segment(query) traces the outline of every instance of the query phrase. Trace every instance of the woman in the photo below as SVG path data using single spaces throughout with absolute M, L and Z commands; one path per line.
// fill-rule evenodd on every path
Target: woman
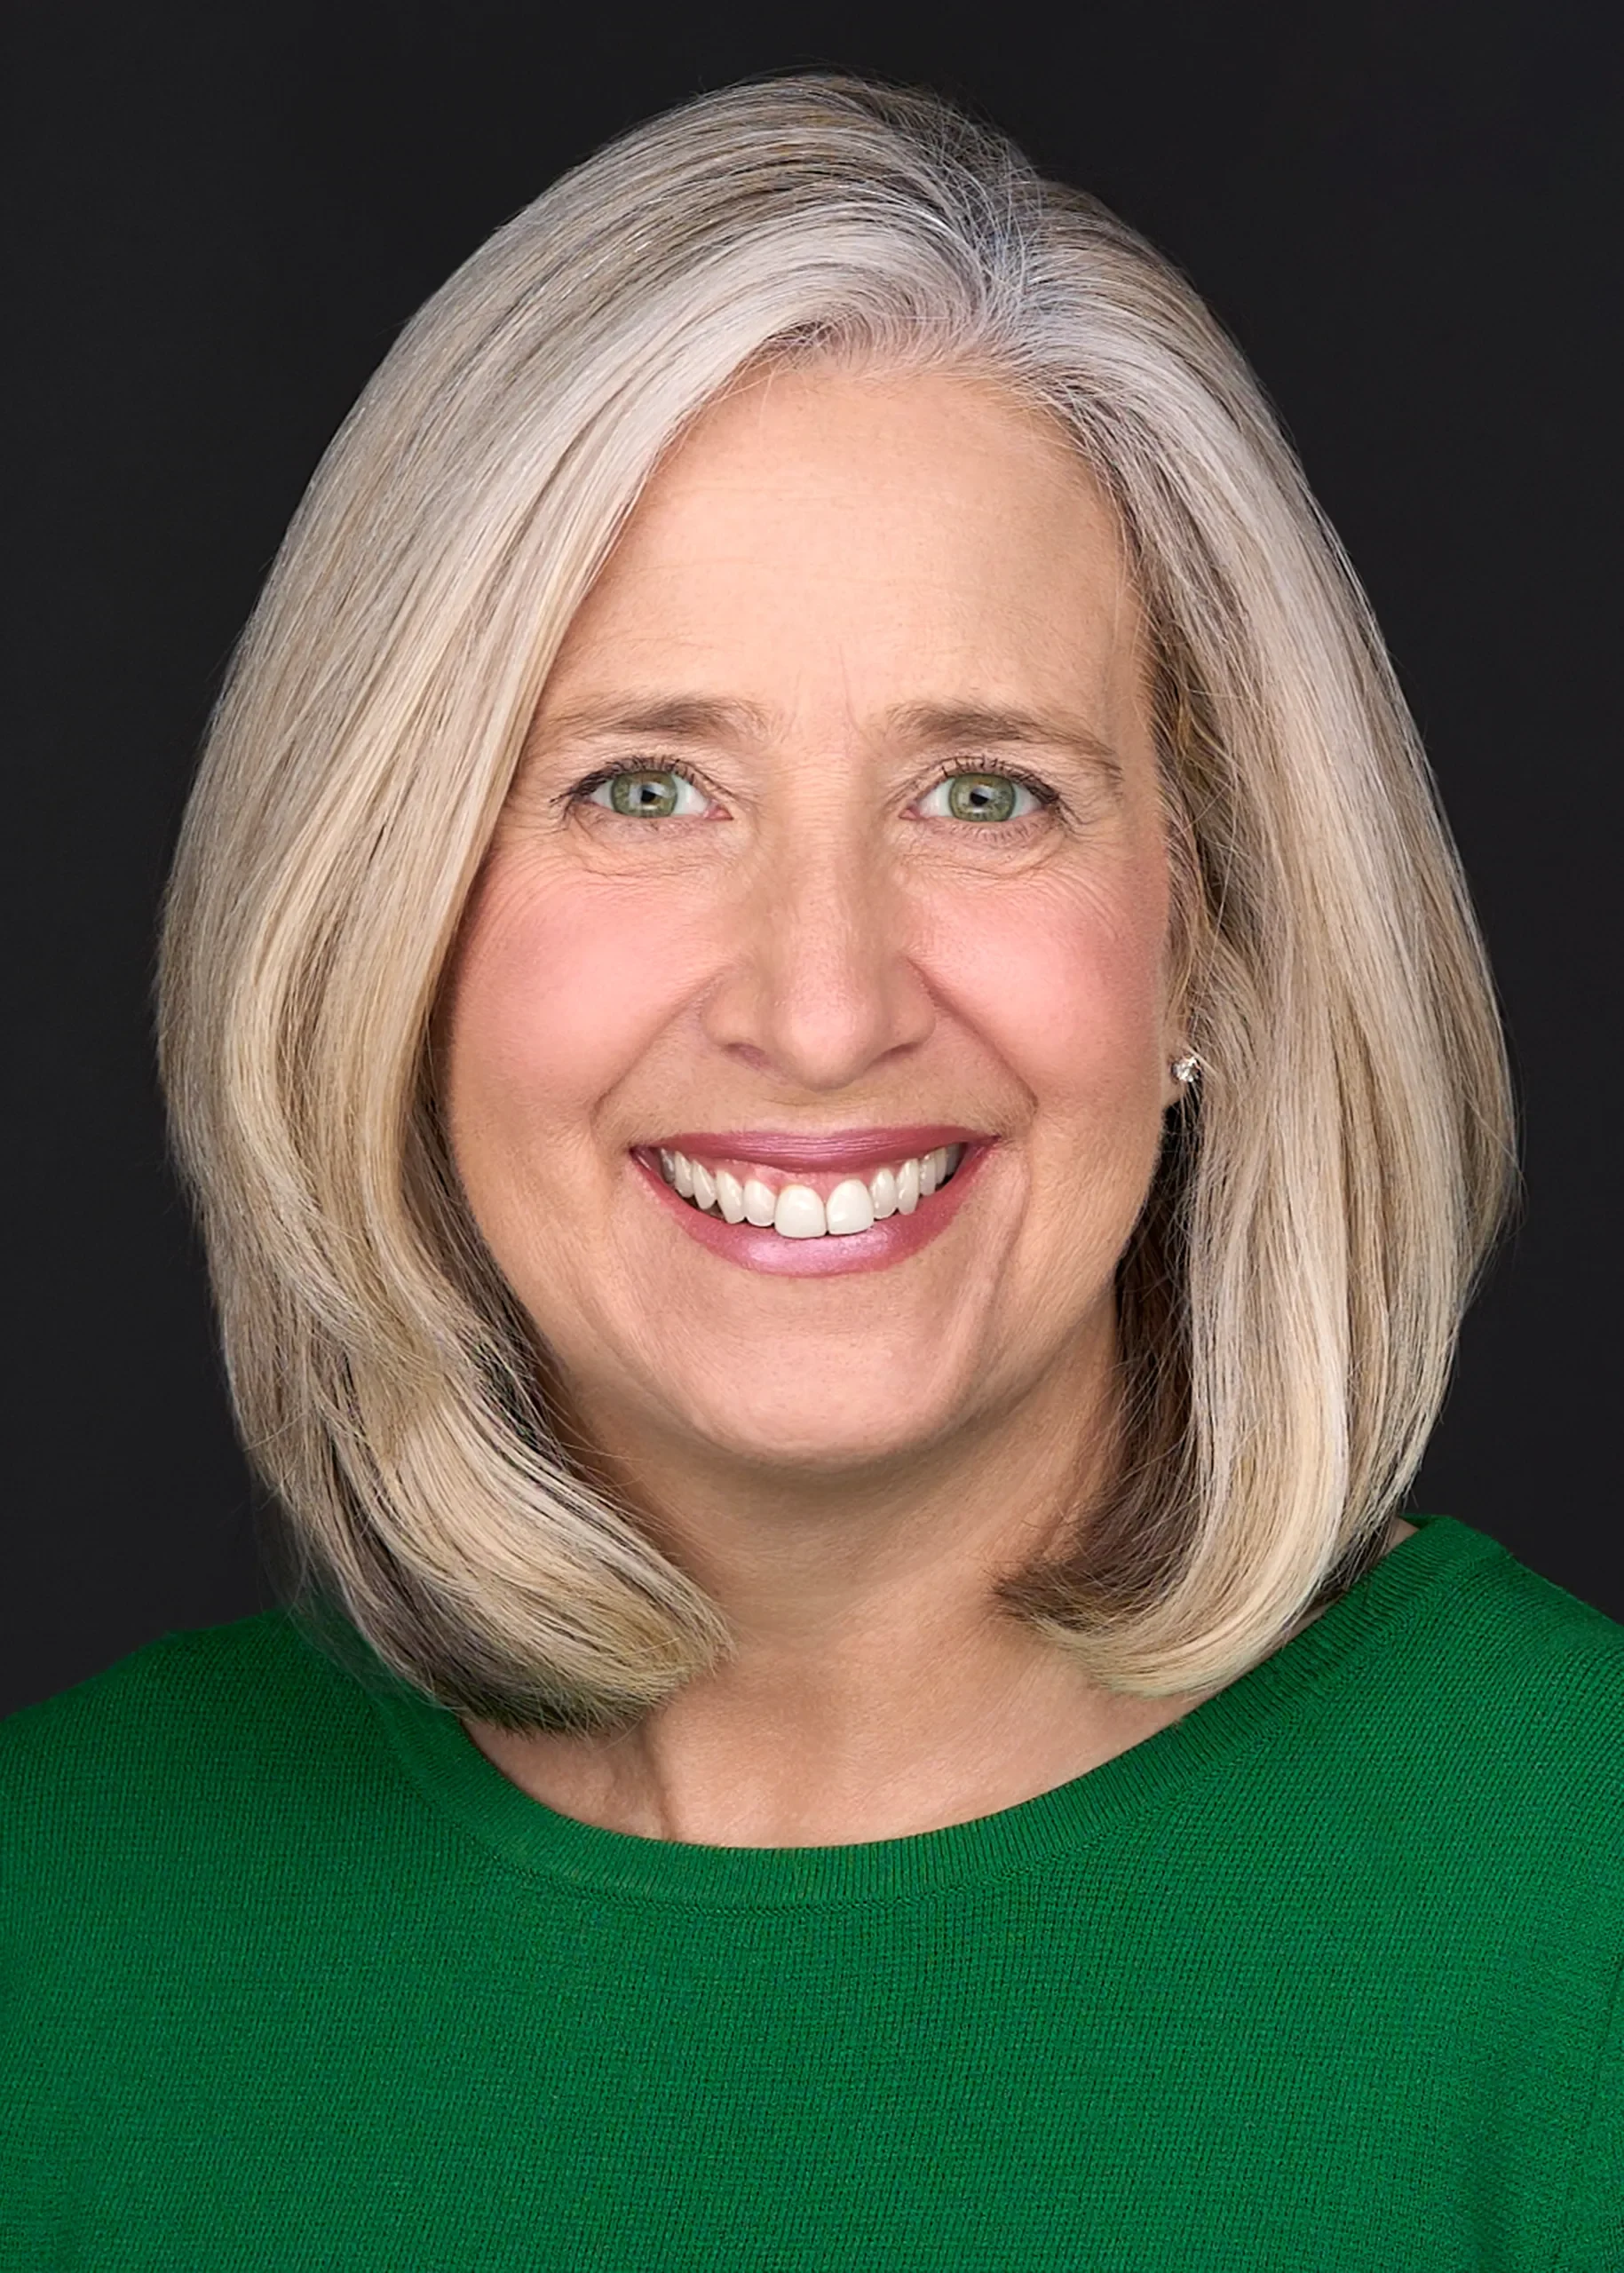
M 1398 1519 L 1509 1178 L 1507 1081 L 1482 954 L 1422 756 L 1359 590 L 1242 365 L 1179 278 L 1113 219 L 929 99 L 804 79 L 709 96 L 607 149 L 496 234 L 408 327 L 322 463 L 243 642 L 190 806 L 166 921 L 162 1046 L 178 1149 L 199 1196 L 243 1436 L 284 1509 L 286 1610 L 162 1642 L 6 1726 L 8 2216 L 30 2266 L 1599 2268 L 1623 2264 L 1624 1635 L 1460 1521 Z

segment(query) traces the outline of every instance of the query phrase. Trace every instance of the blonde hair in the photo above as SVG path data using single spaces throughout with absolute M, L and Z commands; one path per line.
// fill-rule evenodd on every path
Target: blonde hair
M 1113 1690 L 1151 1695 L 1222 1686 L 1368 1568 L 1438 1411 L 1462 1309 L 1507 1200 L 1512 1145 L 1507 1072 L 1485 958 L 1423 757 L 1364 598 L 1244 362 L 1173 268 L 1090 198 L 1040 180 L 1015 148 L 930 96 L 807 76 L 712 93 L 638 129 L 562 179 L 483 245 L 408 325 L 326 453 L 234 658 L 185 821 L 165 915 L 160 1048 L 177 1151 L 202 1211 L 234 1400 L 250 1454 L 280 1497 L 291 1605 L 327 1648 L 359 1633 L 364 1660 L 455 1709 L 512 1727 L 624 1725 L 729 1653 L 726 1619 L 561 1433 L 547 1358 L 471 1223 L 440 1123 L 427 1042 L 443 968 L 559 641 L 650 473 L 690 419 L 749 367 L 827 354 L 986 372 L 1060 420 L 1114 502 L 1146 609 L 1199 1089 L 1170 1121 L 1152 1195 L 1119 1271 L 1125 1461 L 1049 1560 L 999 1581 L 997 1596 Z

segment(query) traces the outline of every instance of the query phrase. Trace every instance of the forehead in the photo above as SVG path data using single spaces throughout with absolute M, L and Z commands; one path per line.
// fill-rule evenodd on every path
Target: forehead
M 1056 424 L 983 378 L 948 373 L 891 375 L 815 369 L 777 370 L 755 377 L 707 408 L 656 471 L 564 643 L 543 707 L 682 680 L 697 694 L 775 703 L 828 702 L 838 685 L 848 705 L 1076 700 L 1088 693 L 1109 709 L 1140 678 L 1141 618 L 1113 512 L 1097 479 Z

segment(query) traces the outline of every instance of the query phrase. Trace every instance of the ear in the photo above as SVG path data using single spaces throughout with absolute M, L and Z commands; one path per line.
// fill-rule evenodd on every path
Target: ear
M 1170 1041 L 1164 1037 L 1163 1050 L 1164 1075 L 1162 1102 L 1164 1111 L 1170 1109 L 1181 1101 L 1186 1091 L 1186 1084 L 1179 1080 L 1173 1071 L 1173 1065 L 1187 1053 L 1178 1036 L 1175 1035 Z
M 1175 799 L 1168 816 L 1168 924 L 1165 950 L 1162 1043 L 1164 1111 L 1184 1098 L 1199 1066 L 1191 1034 L 1199 967 L 1207 931 L 1195 836 L 1182 799 Z
M 1200 1072 L 1201 1059 L 1187 1040 L 1181 1038 L 1174 1045 L 1168 1060 L 1168 1091 L 1164 1095 L 1164 1106 L 1169 1107 L 1189 1094 Z

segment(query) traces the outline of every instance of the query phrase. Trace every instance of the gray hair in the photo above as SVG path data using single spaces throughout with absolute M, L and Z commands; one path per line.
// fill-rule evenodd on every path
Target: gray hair
M 561 179 L 481 247 L 410 322 L 326 453 L 234 657 L 186 818 L 165 914 L 160 1047 L 176 1147 L 202 1213 L 234 1402 L 249 1453 L 280 1498 L 291 1601 L 326 1647 L 347 1627 L 384 1667 L 448 1707 L 512 1728 L 622 1726 L 730 1653 L 727 1620 L 562 1432 L 548 1354 L 492 1264 L 459 1191 L 435 1097 L 428 1040 L 442 973 L 553 656 L 644 484 L 687 424 L 743 372 L 780 359 L 974 368 L 1058 419 L 1114 503 L 1149 625 L 1182 975 L 1202 1075 L 1168 1129 L 1150 1198 L 1118 1272 L 1125 1461 L 1048 1559 L 997 1582 L 996 1596 L 1113 1690 L 1149 1696 L 1222 1686 L 1369 1567 L 1438 1414 L 1464 1304 L 1508 1200 L 1513 1154 L 1508 1074 L 1485 956 L 1424 758 L 1364 596 L 1242 359 L 1173 267 L 1089 197 L 1041 180 L 1016 149 L 931 96 L 808 76 L 712 93 L 638 128 Z

